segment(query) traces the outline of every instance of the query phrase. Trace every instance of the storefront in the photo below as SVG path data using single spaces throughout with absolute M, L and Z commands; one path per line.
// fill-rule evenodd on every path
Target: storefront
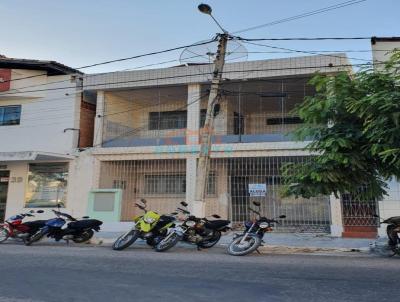
M 0 221 L 2 221 L 7 217 L 25 210 L 37 208 L 45 208 L 49 209 L 57 207 L 65 208 L 67 205 L 67 197 L 69 177 L 69 169 L 71 157 L 63 155 L 58 155 L 34 152 L 19 152 L 11 154 L 7 153 L 0 153 Z

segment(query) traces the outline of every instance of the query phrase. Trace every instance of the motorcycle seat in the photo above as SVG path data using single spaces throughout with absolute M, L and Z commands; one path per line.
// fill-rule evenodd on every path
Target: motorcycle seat
M 213 229 L 219 229 L 228 225 L 231 222 L 228 220 L 213 220 L 211 221 L 207 221 L 205 224 L 206 228 Z
M 68 227 L 72 229 L 81 229 L 92 228 L 100 226 L 102 223 L 103 222 L 95 219 L 84 219 L 86 220 L 81 220 L 68 223 Z
M 32 221 L 24 222 L 24 226 L 25 225 L 31 228 L 36 228 L 34 227 L 39 228 L 45 226 L 47 220 L 35 220 L 37 221 Z

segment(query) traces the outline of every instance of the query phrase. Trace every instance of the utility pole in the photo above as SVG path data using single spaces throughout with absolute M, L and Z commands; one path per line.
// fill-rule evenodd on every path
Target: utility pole
M 196 176 L 196 185 L 195 198 L 193 208 L 193 212 L 197 217 L 205 217 L 205 198 L 208 182 L 207 182 L 209 171 L 210 154 L 211 150 L 214 119 L 214 112 L 215 106 L 219 101 L 221 96 L 220 87 L 222 79 L 222 75 L 225 62 L 225 57 L 229 35 L 211 14 L 212 10 L 210 6 L 206 4 L 200 4 L 198 8 L 203 13 L 210 15 L 224 33 L 218 35 L 218 46 L 215 59 L 214 60 L 214 68 L 209 97 L 208 102 L 204 127 L 201 133 L 200 142 L 201 143 Z

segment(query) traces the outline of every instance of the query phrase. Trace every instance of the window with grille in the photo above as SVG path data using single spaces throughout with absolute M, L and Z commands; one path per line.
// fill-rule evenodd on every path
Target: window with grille
M 157 130 L 178 129 L 183 129 L 187 127 L 187 111 L 167 111 L 163 112 L 149 112 L 149 130 Z
M 145 189 L 144 187 L 145 194 L 163 194 L 182 195 L 186 193 L 186 175 L 179 174 L 177 175 L 145 175 Z
M 145 180 L 144 189 L 144 193 L 150 195 L 155 194 L 180 195 L 184 195 L 186 192 L 186 175 L 180 174 L 176 174 L 174 175 L 145 175 L 144 180 Z M 216 175 L 211 173 L 208 178 L 207 189 L 207 195 L 215 195 L 217 191 L 216 180 Z
M 120 189 L 125 190 L 126 188 L 126 181 L 124 180 L 113 180 L 113 189 Z
M 287 117 L 267 118 L 266 122 L 268 126 L 269 125 L 273 125 L 290 124 L 300 124 L 304 122 L 299 117 L 293 116 L 295 117 Z
M 21 105 L 16 105 L 18 106 L 0 106 L 0 126 L 17 125 L 21 124 L 20 123 L 21 109 Z

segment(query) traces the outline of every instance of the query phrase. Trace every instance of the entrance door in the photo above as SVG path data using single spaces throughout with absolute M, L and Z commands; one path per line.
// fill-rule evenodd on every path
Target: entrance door
M 6 204 L 7 200 L 8 187 L 9 179 L 9 171 L 0 171 L 0 222 L 4 221 L 5 217 Z
M 242 222 L 248 219 L 249 196 L 248 191 L 248 185 L 249 181 L 247 177 L 239 176 L 232 176 L 231 179 L 231 185 L 232 207 L 232 218 L 231 218 L 233 222 Z

